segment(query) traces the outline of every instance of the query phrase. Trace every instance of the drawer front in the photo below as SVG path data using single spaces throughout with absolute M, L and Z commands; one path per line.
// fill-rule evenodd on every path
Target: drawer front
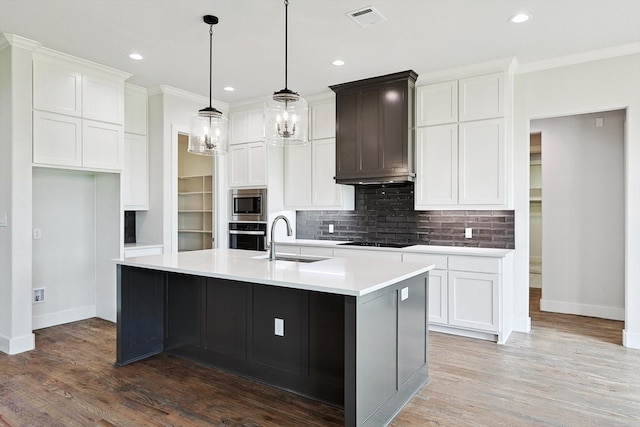
M 500 258 L 495 258 L 472 256 L 449 256 L 449 270 L 464 271 L 487 273 L 500 273 Z
M 333 250 L 333 255 L 336 257 L 355 257 L 366 258 L 390 261 L 402 262 L 402 254 L 399 252 L 384 251 L 372 250 L 348 249 L 337 248 Z
M 333 249 L 325 247 L 310 247 L 304 246 L 300 248 L 300 254 L 305 255 L 317 256 L 328 257 L 333 257 Z
M 416 253 L 403 253 L 403 262 L 416 263 L 428 265 L 435 264 L 435 269 L 446 270 L 448 267 L 447 255 L 422 254 Z

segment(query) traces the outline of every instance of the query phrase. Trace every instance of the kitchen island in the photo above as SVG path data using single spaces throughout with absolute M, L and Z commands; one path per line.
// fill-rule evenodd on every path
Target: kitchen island
M 432 267 L 418 264 L 391 262 L 376 266 L 366 259 L 298 257 L 302 260 L 267 260 L 264 252 L 215 249 L 117 260 L 117 314 L 117 365 L 124 365 L 164 352 L 194 360 L 337 406 L 344 407 L 346 426 L 385 426 L 428 380 L 427 363 L 428 275 Z

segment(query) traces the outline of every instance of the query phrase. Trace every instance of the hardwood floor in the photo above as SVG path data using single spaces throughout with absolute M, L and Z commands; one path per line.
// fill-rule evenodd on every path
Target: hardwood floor
M 144 426 L 338 426 L 343 424 L 342 411 L 301 397 L 174 357 L 162 355 L 124 367 L 115 367 L 115 326 L 98 318 L 36 331 L 36 350 L 15 356 L 0 355 L 0 426 Z M 622 322 L 538 312 L 539 290 L 531 290 L 532 334 L 514 333 L 505 345 L 430 332 L 430 381 L 395 419 L 391 426 L 633 426 L 640 425 L 640 351 L 621 348 Z

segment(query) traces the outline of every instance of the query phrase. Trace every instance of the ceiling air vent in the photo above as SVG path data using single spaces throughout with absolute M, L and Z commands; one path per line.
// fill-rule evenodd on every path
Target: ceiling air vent
M 363 27 L 383 22 L 387 20 L 379 11 L 372 6 L 367 6 L 367 7 L 354 11 L 348 12 L 347 16 L 357 23 L 359 25 Z

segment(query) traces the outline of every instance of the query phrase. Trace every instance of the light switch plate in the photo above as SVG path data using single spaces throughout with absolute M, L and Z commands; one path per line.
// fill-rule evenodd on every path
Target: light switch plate
M 465 228 L 465 238 L 472 238 L 472 228 Z
M 277 336 L 284 336 L 284 320 L 279 318 L 275 318 L 274 326 L 274 334 Z
M 401 301 L 408 299 L 409 295 L 409 291 L 408 287 L 406 287 L 401 289 Z

